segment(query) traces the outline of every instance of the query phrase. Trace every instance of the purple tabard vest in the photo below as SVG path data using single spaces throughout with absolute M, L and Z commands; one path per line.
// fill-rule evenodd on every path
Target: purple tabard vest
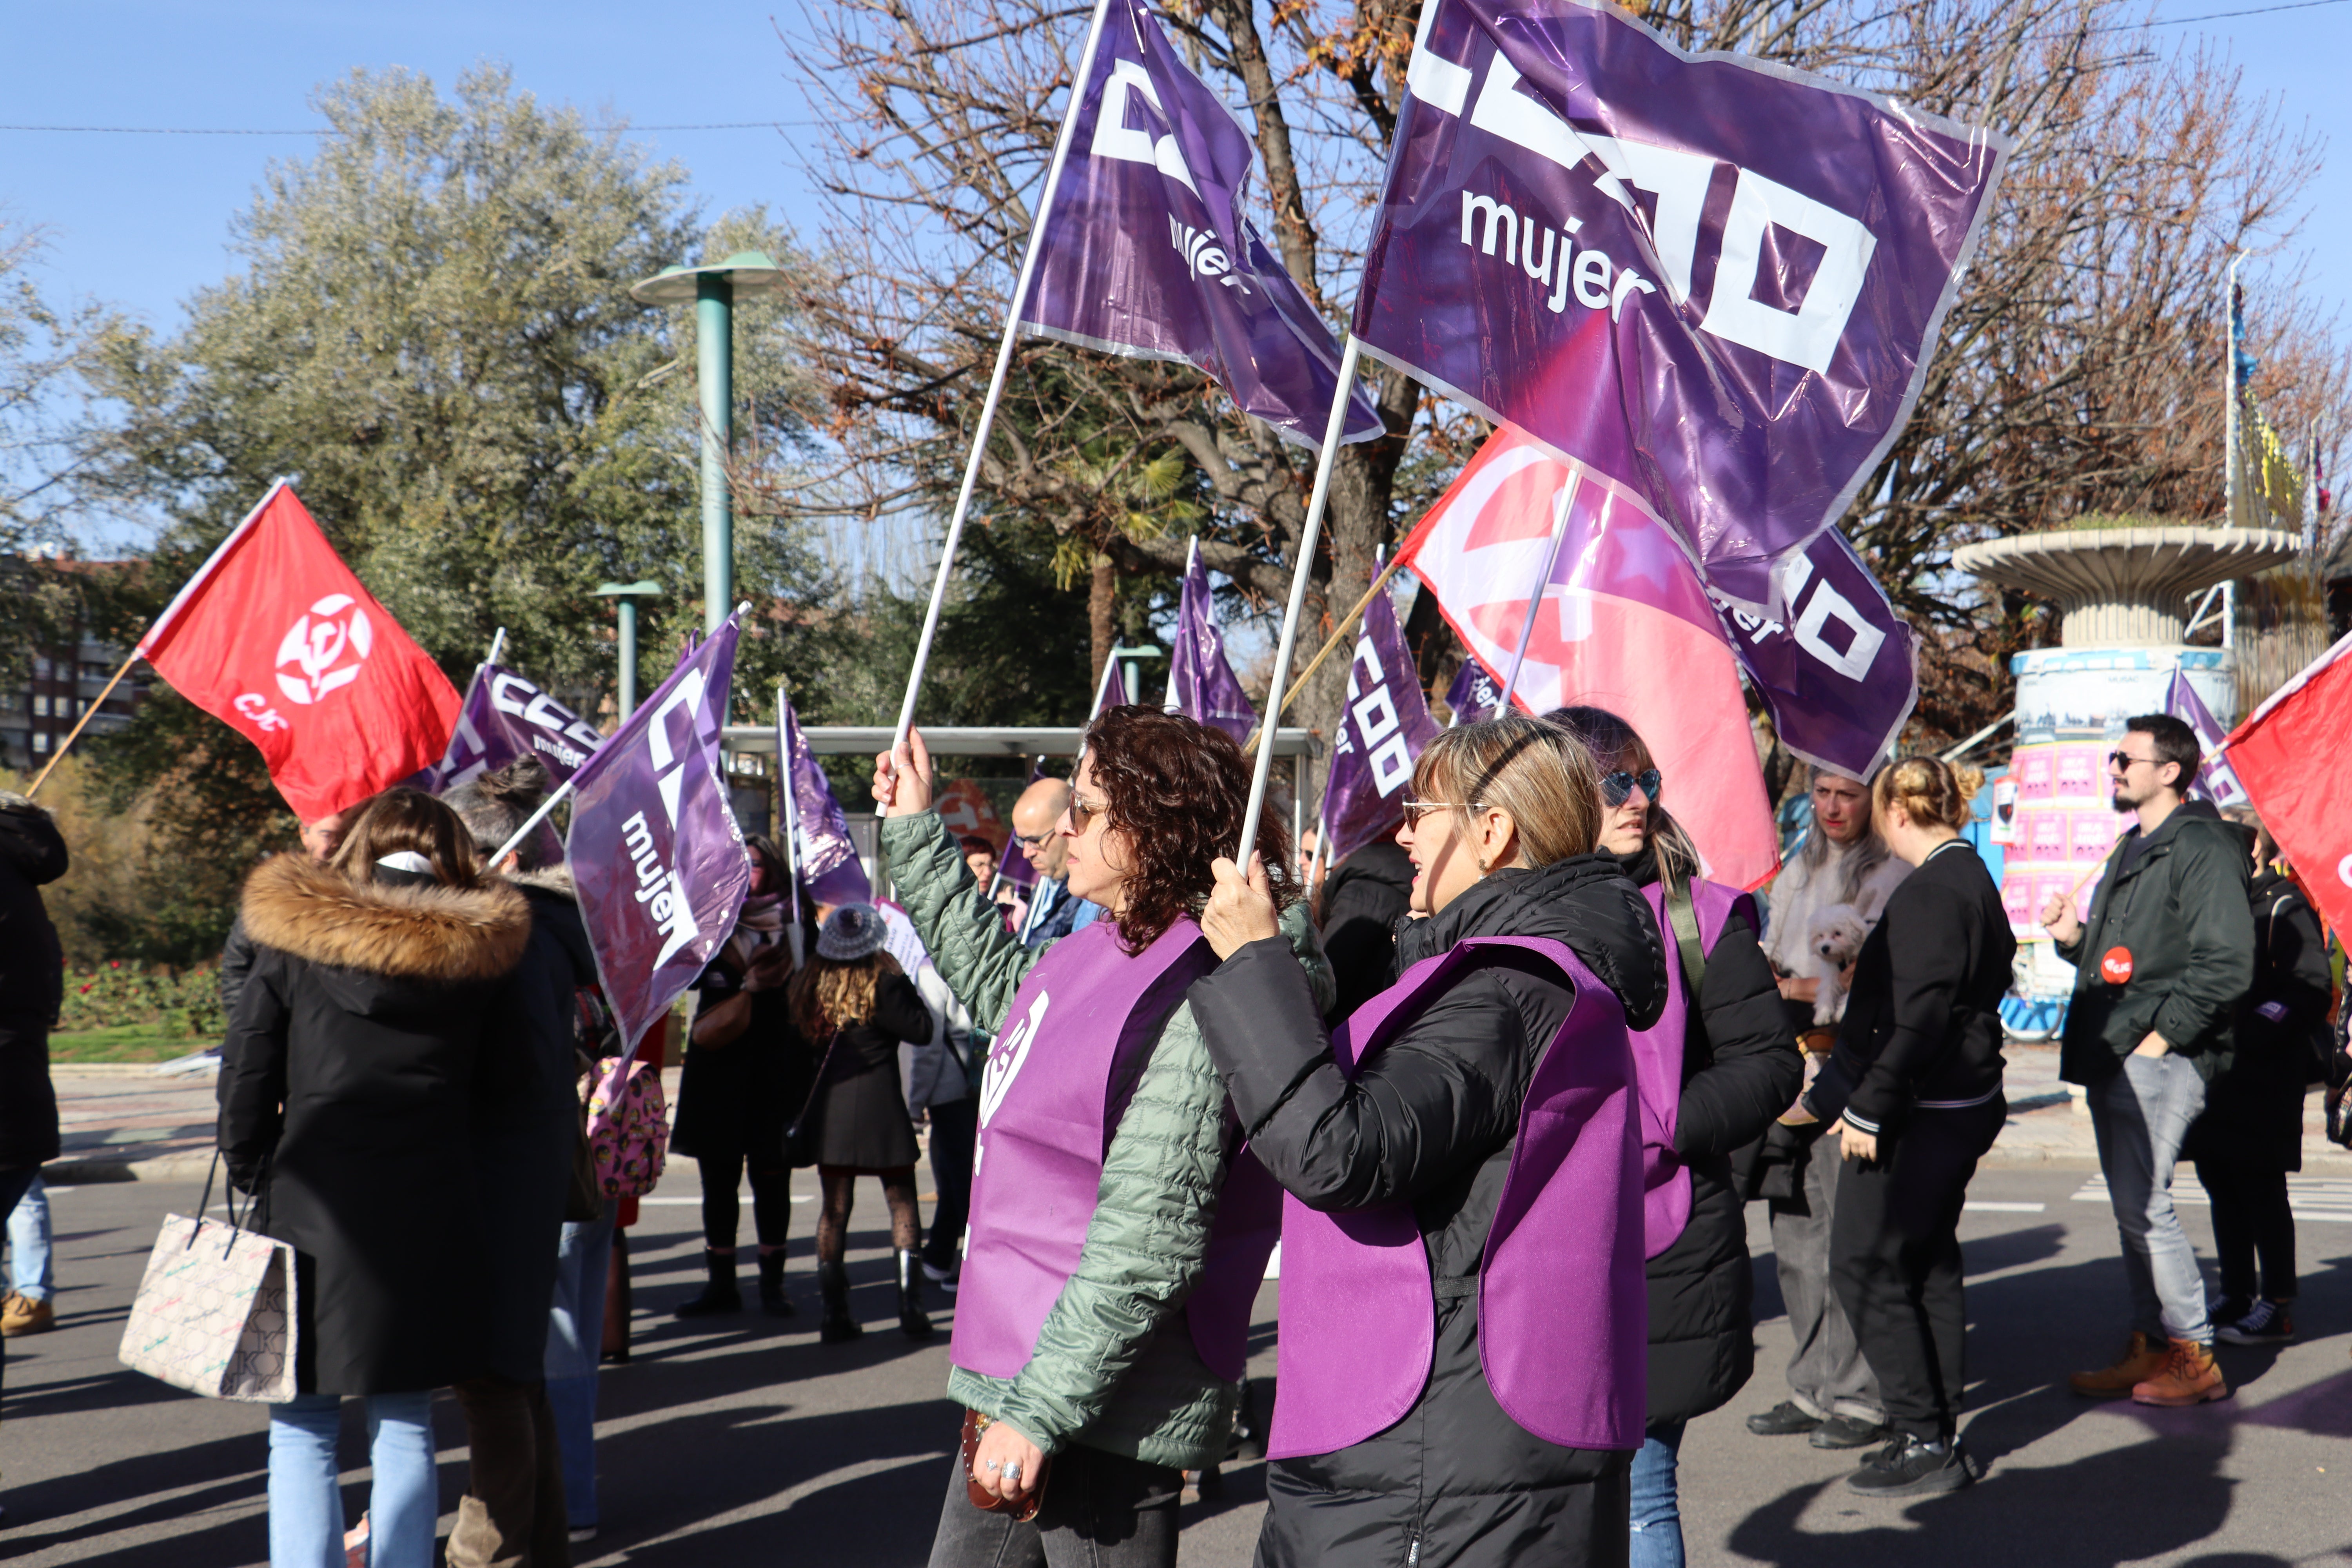
M 1472 939 L 1420 963 L 1351 1016 L 1333 1038 L 1333 1056 L 1349 1076 L 1473 968 L 1503 965 L 1568 979 L 1576 995 L 1568 1017 L 1538 1059 L 1527 1091 L 1506 1184 L 1483 1251 L 1478 1335 L 1483 1370 L 1502 1409 L 1528 1433 L 1566 1447 L 1638 1448 L 1645 1419 L 1646 1293 L 1639 1241 L 1642 1230 L 1638 1111 L 1622 1004 L 1562 942 L 1539 938 Z M 1276 1459 L 1336 1451 L 1385 1430 L 1410 1411 L 1431 1374 L 1436 1312 L 1428 1255 L 1409 1202 L 1327 1215 L 1285 1195 L 1276 1398 L 1267 1455 Z
M 1687 1225 L 1691 1205 L 1690 1174 L 1675 1152 L 1675 1137 L 1683 1078 L 1689 1005 L 1676 938 L 1665 910 L 1663 880 L 1642 889 L 1663 939 L 1668 979 L 1668 1001 L 1656 1024 L 1630 1036 L 1640 1096 L 1645 1258 L 1656 1258 L 1674 1243 Z M 1744 907 L 1752 928 L 1759 923 L 1751 898 L 1733 889 L 1704 879 L 1694 879 L 1692 892 L 1703 952 L 1711 954 L 1733 910 Z
M 1029 1361 L 1045 1318 L 1077 1266 L 1097 1202 L 1104 1162 L 1126 1104 L 1112 1100 L 1137 1052 L 1147 1049 L 1190 985 L 1218 962 L 1194 921 L 1182 919 L 1139 955 L 1123 952 L 1115 922 L 1106 918 L 1054 944 L 1022 981 L 983 1067 L 969 1227 L 950 1350 L 953 1364 L 992 1378 L 1013 1379 Z M 1271 1178 L 1244 1150 L 1233 1162 L 1210 1238 L 1208 1269 L 1187 1305 L 1196 1344 L 1211 1369 L 1230 1382 L 1240 1377 L 1251 1305 L 1279 1226 Z

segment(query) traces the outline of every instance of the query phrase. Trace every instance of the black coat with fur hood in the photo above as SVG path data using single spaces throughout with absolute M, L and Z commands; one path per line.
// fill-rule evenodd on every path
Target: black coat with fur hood
M 300 1302 L 298 1371 L 303 1392 L 357 1394 L 431 1390 L 486 1370 L 478 1289 L 488 1252 L 475 1173 L 472 1121 L 479 1097 L 501 1091 L 519 1073 L 520 1037 L 496 1026 L 503 983 L 521 961 L 532 926 L 523 894 L 503 882 L 471 889 L 356 884 L 309 857 L 285 854 L 261 864 L 247 881 L 241 915 L 258 949 L 225 1045 L 218 1083 L 219 1141 L 236 1186 L 260 1198 L 260 1229 L 297 1248 Z

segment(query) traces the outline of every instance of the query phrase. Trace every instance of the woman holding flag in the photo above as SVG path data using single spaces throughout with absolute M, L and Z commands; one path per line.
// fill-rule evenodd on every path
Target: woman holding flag
M 1189 996 L 1254 1152 L 1285 1187 L 1282 1332 L 1260 1564 L 1623 1563 L 1627 1555 L 1630 1460 L 1643 1433 L 1643 1203 L 1634 1074 L 1627 1031 L 1656 1023 L 1667 993 L 1661 944 L 1650 914 L 1612 858 L 1595 854 L 1600 782 L 1590 754 L 1561 729 L 1514 713 L 1442 732 L 1418 758 L 1400 839 L 1413 862 L 1412 920 L 1398 936 L 1402 978 L 1328 1036 L 1318 1003 L 1278 936 L 1264 866 L 1221 861 L 1202 927 L 1223 963 Z
M 1057 832 L 1067 847 L 1068 890 L 1104 907 L 1110 916 L 1038 951 L 1012 938 L 935 810 L 931 764 L 919 731 L 877 760 L 874 793 L 884 815 L 883 843 L 903 903 L 949 987 L 995 1037 L 983 1069 L 971 1211 L 952 1338 L 950 1394 L 968 1407 L 965 1449 L 953 1468 L 931 1560 L 936 1568 L 1004 1563 L 1173 1564 L 1182 1472 L 1223 1459 L 1233 1430 L 1251 1306 L 1276 1232 L 1275 1189 L 1245 1154 L 1184 994 L 1215 962 L 1194 921 L 1212 887 L 1211 860 L 1237 842 L 1250 791 L 1250 770 L 1233 739 L 1181 715 L 1121 705 L 1093 721 Z M 1286 910 L 1268 917 L 1307 976 L 1301 988 L 1329 1000 L 1329 975 L 1295 890 L 1282 824 L 1268 813 L 1256 839 Z

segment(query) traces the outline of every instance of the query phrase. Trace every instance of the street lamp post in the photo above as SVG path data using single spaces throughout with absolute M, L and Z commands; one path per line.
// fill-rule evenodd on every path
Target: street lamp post
M 703 527 L 705 632 L 716 631 L 736 604 L 732 582 L 732 514 L 726 467 L 732 441 L 731 312 L 735 300 L 782 289 L 787 276 L 772 258 L 761 251 L 740 251 L 716 264 L 695 268 L 674 266 L 631 287 L 631 296 L 643 304 L 695 304 L 698 374 L 701 432 L 700 496 Z
M 637 643 L 636 598 L 657 596 L 661 590 L 659 584 L 649 579 L 629 584 L 604 583 L 594 592 L 594 595 L 616 598 L 618 630 L 618 668 L 617 697 L 618 721 L 625 723 L 636 707 Z

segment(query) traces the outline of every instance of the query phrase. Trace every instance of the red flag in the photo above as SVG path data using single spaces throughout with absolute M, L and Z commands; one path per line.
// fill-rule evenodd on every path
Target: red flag
M 1713 879 L 1741 888 L 1757 887 L 1778 869 L 1777 838 L 1733 653 L 1694 567 L 1645 507 L 1590 470 L 1561 462 L 1515 427 L 1499 427 L 1399 550 L 1466 647 L 1503 683 L 1513 659 L 1534 586 L 1548 560 L 1556 560 L 1514 694 L 1514 703 L 1538 714 L 1561 705 L 1591 704 L 1614 712 L 1640 731 L 1664 775 L 1662 803 L 1691 834 Z M 1568 532 L 1556 552 L 1551 535 L 1561 525 Z
M 2221 742 L 2221 748 L 2266 827 L 2295 868 L 2298 880 L 2331 926 L 2339 931 L 2352 929 L 2352 774 L 2341 764 L 2342 738 L 2352 726 L 2352 637 L 2347 637 L 2282 688 Z
M 263 752 L 273 781 L 297 816 L 306 822 L 332 814 L 435 764 L 443 753 L 460 700 L 447 679 L 341 561 L 288 484 L 281 479 L 216 550 L 143 637 L 137 651 L 182 695 L 247 736 Z

